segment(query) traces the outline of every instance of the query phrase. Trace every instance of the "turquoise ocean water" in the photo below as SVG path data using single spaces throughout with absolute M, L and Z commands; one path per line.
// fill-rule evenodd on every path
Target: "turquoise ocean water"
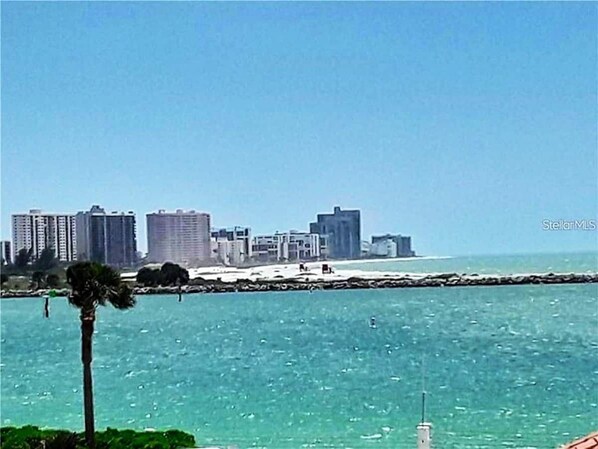
M 385 261 L 352 263 L 348 264 L 336 264 L 332 263 L 337 271 L 352 269 L 372 271 L 393 271 L 412 273 L 447 273 L 510 274 L 539 273 L 568 273 L 575 272 L 579 273 L 598 272 L 598 252 L 586 252 L 584 253 L 515 255 L 485 256 L 462 256 L 442 258 L 396 259 Z
M 94 371 L 97 427 L 180 428 L 196 435 L 198 443 L 267 448 L 415 448 L 415 426 L 419 420 L 423 357 L 429 406 L 427 416 L 434 426 L 435 448 L 552 448 L 598 427 L 598 285 L 521 286 L 199 295 L 187 295 L 181 304 L 171 295 L 140 297 L 136 309 L 122 312 L 107 308 L 99 310 L 94 345 Z M 50 319 L 43 319 L 41 299 L 7 299 L 1 301 L 1 425 L 33 424 L 80 429 L 82 425 L 80 338 L 78 314 L 62 297 L 53 300 Z M 371 314 L 377 316 L 377 329 L 368 327 Z

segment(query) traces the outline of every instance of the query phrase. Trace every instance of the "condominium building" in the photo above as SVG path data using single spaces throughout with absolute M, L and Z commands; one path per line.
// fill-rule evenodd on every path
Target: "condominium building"
M 260 262 L 273 262 L 302 261 L 315 260 L 320 257 L 320 243 L 318 234 L 296 231 L 292 231 L 285 233 L 276 233 L 272 235 L 265 235 L 253 237 L 253 253 L 254 259 Z
M 321 251 L 323 256 L 335 259 L 358 259 L 361 255 L 361 233 L 360 210 L 342 210 L 337 205 L 332 214 L 318 214 L 316 222 L 310 223 L 310 232 L 319 235 L 321 240 Z
M 391 239 L 380 239 L 382 240 L 377 240 L 370 245 L 370 250 L 368 256 L 377 257 L 397 258 L 397 246 L 396 242 Z
M 136 218 L 133 211 L 121 212 L 113 211 L 108 213 L 98 205 L 93 205 L 90 211 L 80 212 L 76 214 L 77 244 L 79 260 L 89 260 L 117 267 L 133 267 L 137 264 Z
M 229 266 L 241 266 L 246 261 L 243 244 L 240 240 L 230 240 L 220 237 L 215 238 L 211 237 L 211 244 L 212 258 L 216 263 L 220 263 Z
M 385 234 L 386 235 L 372 236 L 372 247 L 376 246 L 379 253 L 382 252 L 382 248 L 385 247 L 389 248 L 392 246 L 390 242 L 394 243 L 396 250 L 392 251 L 389 251 L 387 257 L 411 257 L 415 256 L 415 252 L 411 249 L 411 237 L 408 236 Z M 383 254 L 374 254 L 378 256 Z
M 239 266 L 251 259 L 252 255 L 252 249 L 251 228 L 236 226 L 231 228 L 212 229 L 211 234 L 212 257 L 217 261 L 226 265 L 230 265 Z
M 44 213 L 38 209 L 32 209 L 28 213 L 12 214 L 12 260 L 21 249 L 32 250 L 32 259 L 36 260 L 47 247 L 52 249 L 56 258 L 65 262 L 77 260 L 77 249 L 75 216 L 71 214 L 56 214 Z
M 156 213 L 147 214 L 148 261 L 157 263 L 172 262 L 188 266 L 199 265 L 204 265 L 211 260 L 210 225 L 210 214 L 192 210 L 186 212 L 180 209 L 175 212 L 167 212 L 161 209 Z
M 0 244 L 0 248 L 2 261 L 2 265 L 12 264 L 12 261 L 11 242 L 9 241 L 1 241 Z
M 398 236 L 399 238 L 397 244 L 397 257 L 414 257 L 416 254 L 412 247 L 412 241 L 410 236 Z

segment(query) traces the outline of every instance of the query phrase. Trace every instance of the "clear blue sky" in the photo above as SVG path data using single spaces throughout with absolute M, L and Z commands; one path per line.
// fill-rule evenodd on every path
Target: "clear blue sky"
M 145 213 L 158 209 L 190 208 L 211 212 L 214 225 L 250 225 L 256 233 L 305 228 L 318 212 L 329 212 L 334 205 L 361 209 L 363 237 L 382 232 L 412 234 L 419 253 L 448 255 L 597 249 L 598 232 L 543 232 L 542 219 L 597 218 L 597 3 L 111 3 L 2 3 L 2 238 L 10 238 L 10 214 L 38 207 L 48 211 L 75 212 L 99 203 L 107 208 L 137 211 L 140 248 L 145 249 Z

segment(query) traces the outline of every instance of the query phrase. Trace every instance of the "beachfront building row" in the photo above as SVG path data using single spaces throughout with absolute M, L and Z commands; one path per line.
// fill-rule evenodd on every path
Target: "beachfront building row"
M 364 247 L 361 238 L 360 210 L 343 210 L 336 206 L 331 214 L 318 214 L 315 222 L 310 223 L 310 232 L 292 231 L 252 237 L 250 227 L 239 227 L 211 229 L 211 216 L 203 212 L 177 210 L 173 213 L 162 210 L 147 214 L 148 263 L 172 262 L 191 267 L 217 263 L 236 266 L 252 263 L 267 263 L 285 261 L 300 261 L 336 259 L 355 259 L 365 255 L 369 257 L 404 257 L 413 255 L 410 237 L 390 234 L 372 237 L 372 243 Z M 13 232 L 12 251 L 4 260 L 14 260 L 14 255 L 21 249 L 31 249 L 33 260 L 37 259 L 45 247 L 53 248 L 57 258 L 62 261 L 90 260 L 118 267 L 134 267 L 138 262 L 135 213 L 131 212 L 107 212 L 96 204 L 88 211 L 71 214 L 47 214 L 35 209 L 26 214 L 12 215 Z
M 33 209 L 26 213 L 12 215 L 12 247 L 11 260 L 15 260 L 16 254 L 23 249 L 31 252 L 31 261 L 37 260 L 44 249 L 48 248 L 52 249 L 56 258 L 62 262 L 82 261 L 89 260 L 120 267 L 128 267 L 136 264 L 136 239 L 135 216 L 133 212 L 123 213 L 114 212 L 108 213 L 98 206 L 93 206 L 90 211 L 73 214 L 61 214 L 45 213 L 38 209 Z
M 253 242 L 253 250 L 254 260 L 261 263 L 284 262 L 296 262 L 314 260 L 319 259 L 321 255 L 320 250 L 320 235 L 313 233 L 294 231 L 290 231 L 285 233 L 277 233 L 270 235 L 263 235 L 254 237 Z

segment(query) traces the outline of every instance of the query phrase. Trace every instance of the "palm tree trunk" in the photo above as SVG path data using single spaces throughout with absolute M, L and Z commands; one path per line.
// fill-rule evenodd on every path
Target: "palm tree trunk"
M 84 409 L 85 423 L 85 438 L 87 446 L 91 449 L 95 449 L 95 433 L 94 418 L 93 395 L 93 387 L 91 367 L 92 357 L 92 338 L 94 329 L 95 311 L 81 311 L 82 348 L 83 380 Z

